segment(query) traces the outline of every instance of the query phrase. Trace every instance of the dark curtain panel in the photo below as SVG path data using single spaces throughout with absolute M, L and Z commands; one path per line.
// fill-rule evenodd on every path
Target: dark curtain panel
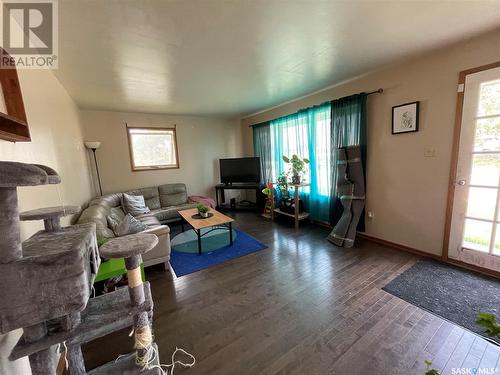
M 330 214 L 330 223 L 333 227 L 340 218 L 343 210 L 340 200 L 337 196 L 336 192 L 337 170 L 337 155 L 336 148 L 354 145 L 361 145 L 363 169 L 366 176 L 367 141 L 366 130 L 366 94 L 362 93 L 342 98 L 331 102 L 331 136 L 332 158 L 331 162 L 332 174 Z M 360 232 L 365 230 L 364 210 L 357 228 Z M 366 185 L 366 177 L 365 178 L 365 187 Z
M 272 160 L 271 137 L 271 131 L 270 122 L 259 124 L 253 126 L 253 136 L 254 156 L 260 157 L 261 171 L 261 182 L 265 183 L 272 180 Z

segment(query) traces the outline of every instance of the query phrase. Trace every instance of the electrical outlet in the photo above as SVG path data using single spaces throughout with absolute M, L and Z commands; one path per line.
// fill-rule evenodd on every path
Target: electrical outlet
M 436 155 L 436 150 L 435 148 L 430 146 L 426 146 L 425 148 L 424 146 L 424 157 L 435 157 Z

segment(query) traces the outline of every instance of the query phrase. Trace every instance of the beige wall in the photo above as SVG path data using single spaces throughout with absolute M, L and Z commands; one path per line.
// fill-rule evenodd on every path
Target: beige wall
M 245 153 L 252 153 L 252 134 L 248 125 L 257 123 L 292 113 L 302 108 L 362 91 L 371 91 L 381 87 L 385 90 L 382 95 L 371 95 L 368 100 L 368 155 L 367 178 L 367 209 L 373 211 L 375 216 L 374 221 L 367 221 L 367 234 L 434 254 L 441 254 L 444 232 L 446 204 L 454 122 L 458 75 L 460 71 L 500 60 L 500 30 L 446 48 L 359 78 L 343 84 L 242 120 L 242 127 Z M 421 102 L 419 133 L 391 135 L 391 107 L 397 105 L 417 100 Z M 424 148 L 436 149 L 436 157 L 424 157 Z
M 213 187 L 219 180 L 218 169 L 218 158 L 241 156 L 241 134 L 238 121 L 198 117 L 177 116 L 98 111 L 81 111 L 85 138 L 102 142 L 101 148 L 97 149 L 97 155 L 102 184 L 104 193 L 129 190 L 135 188 L 153 186 L 167 183 L 184 182 L 187 186 L 189 195 L 205 195 L 214 196 Z M 131 171 L 127 136 L 125 122 L 129 126 L 176 127 L 180 168 L 175 169 L 152 171 Z
M 86 202 L 91 195 L 91 186 L 88 163 L 88 155 L 84 147 L 78 109 L 63 87 L 50 71 L 19 70 L 19 77 L 32 141 L 15 143 L 0 140 L 0 160 L 4 160 L 44 164 L 54 168 L 60 175 L 63 182 L 59 185 L 51 185 L 19 188 L 18 193 L 20 210 L 65 204 L 80 205 Z M 24 239 L 43 226 L 43 222 L 22 222 L 22 235 Z
M 91 194 L 91 189 L 87 157 L 83 144 L 83 140 L 79 120 L 79 112 L 73 101 L 50 71 L 19 70 L 19 76 L 26 112 L 31 134 L 32 141 L 28 143 L 13 143 L 0 140 L 0 160 L 27 162 L 44 164 L 54 168 L 60 175 L 63 182 L 59 185 L 50 185 L 34 187 L 24 187 L 18 189 L 19 209 L 22 211 L 35 208 L 54 206 L 64 204 L 80 205 L 87 201 Z M 30 374 L 27 357 L 14 362 L 7 361 L 7 357 L 20 334 L 20 329 L 6 335 L 0 335 L 0 374 Z M 22 238 L 25 239 L 44 226 L 42 221 L 36 222 L 23 222 L 21 226 Z

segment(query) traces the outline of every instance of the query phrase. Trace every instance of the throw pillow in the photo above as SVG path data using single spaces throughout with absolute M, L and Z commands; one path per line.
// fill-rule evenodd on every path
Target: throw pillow
M 129 213 L 124 218 L 116 227 L 114 231 L 116 236 L 124 236 L 130 234 L 138 233 L 143 231 L 148 227 L 143 223 L 136 219 Z
M 136 216 L 150 212 L 150 209 L 145 205 L 145 201 L 144 196 L 140 195 L 131 195 L 124 193 L 122 195 L 122 206 L 125 213 L 129 213 L 134 216 Z
M 109 215 L 105 218 L 107 219 L 107 224 L 110 229 L 114 232 L 115 232 L 116 228 L 120 223 L 120 222 L 117 218 L 112 216 L 113 215 Z
M 121 207 L 113 207 L 110 209 L 110 213 L 107 217 L 107 223 L 109 228 L 113 230 L 114 233 L 116 227 L 125 217 L 125 215 Z
M 125 214 L 121 206 L 117 206 L 119 207 L 111 207 L 110 210 L 110 215 L 116 218 L 120 221 L 124 220 Z

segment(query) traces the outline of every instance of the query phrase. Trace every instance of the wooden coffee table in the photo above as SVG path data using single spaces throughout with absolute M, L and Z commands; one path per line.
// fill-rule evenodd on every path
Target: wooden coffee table
M 198 254 L 201 255 L 202 253 L 202 249 L 201 238 L 214 230 L 221 229 L 228 229 L 229 233 L 229 241 L 231 246 L 233 244 L 232 225 L 233 219 L 213 209 L 209 211 L 213 216 L 206 218 L 193 218 L 193 216 L 198 215 L 198 210 L 195 208 L 179 211 L 179 213 L 184 220 L 189 224 L 190 224 L 197 235 L 198 245 Z M 212 227 L 210 230 L 202 234 L 201 233 L 201 229 Z

